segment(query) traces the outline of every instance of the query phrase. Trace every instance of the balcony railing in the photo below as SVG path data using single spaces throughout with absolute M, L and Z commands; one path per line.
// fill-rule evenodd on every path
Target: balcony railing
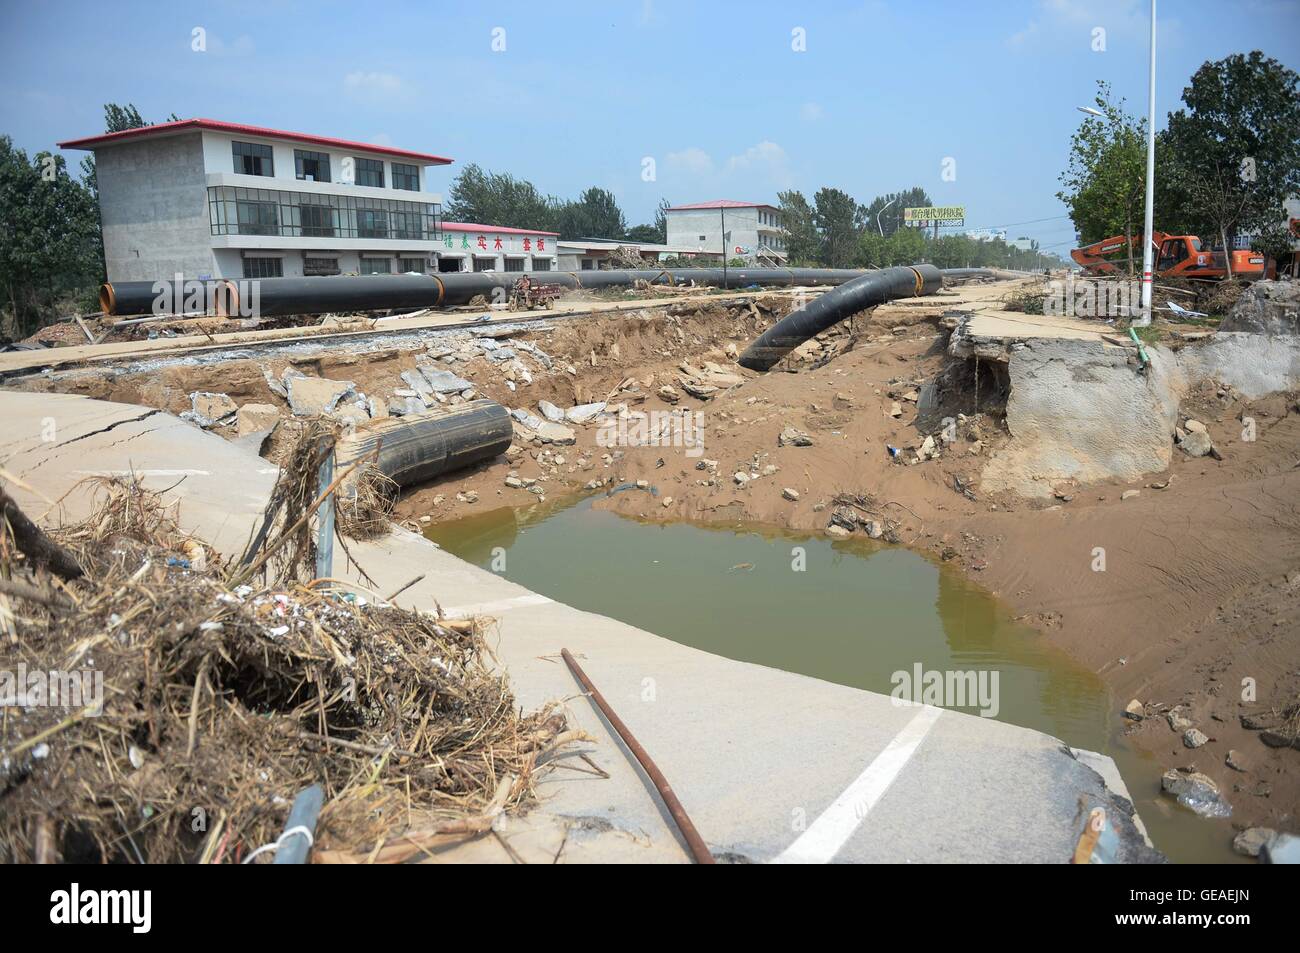
M 243 235 L 336 238 L 372 238 L 414 241 L 432 241 L 441 237 L 441 208 L 438 203 L 362 198 L 344 195 L 247 188 L 234 186 L 213 186 L 208 189 L 211 234 L 216 235 Z

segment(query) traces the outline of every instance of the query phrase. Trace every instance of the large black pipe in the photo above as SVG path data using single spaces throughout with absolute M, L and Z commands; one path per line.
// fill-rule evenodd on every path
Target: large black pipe
M 801 309 L 791 313 L 766 331 L 745 350 L 737 361 L 740 365 L 757 371 L 767 371 L 792 350 L 810 338 L 854 314 L 871 307 L 896 299 L 932 294 L 942 287 L 943 278 L 939 269 L 932 265 L 923 264 L 912 266 L 894 267 L 861 276 L 818 297 Z
M 416 414 L 385 418 L 363 426 L 338 443 L 337 459 L 340 467 L 364 457 L 380 447 L 375 465 L 381 472 L 402 487 L 425 482 L 448 472 L 494 458 L 510 447 L 514 434 L 512 420 L 504 406 L 492 400 L 478 399 L 460 405 L 434 408 Z
M 253 279 L 241 281 L 221 279 L 202 286 L 220 286 L 215 314 L 273 316 L 349 311 L 413 309 L 462 305 L 481 294 L 490 301 L 505 301 L 518 274 L 485 272 L 430 275 L 383 275 Z M 864 275 L 864 271 L 847 269 L 777 268 L 750 269 L 695 268 L 686 269 L 595 270 L 579 272 L 528 272 L 535 281 L 578 290 L 630 286 L 639 279 L 652 284 L 695 283 L 703 286 L 741 288 L 753 285 L 777 287 L 838 285 Z M 204 309 L 172 311 L 165 307 L 168 302 L 185 299 L 185 287 L 175 288 L 172 282 L 140 282 L 108 283 L 101 288 L 101 308 L 107 315 L 124 316 L 165 313 L 203 313 Z

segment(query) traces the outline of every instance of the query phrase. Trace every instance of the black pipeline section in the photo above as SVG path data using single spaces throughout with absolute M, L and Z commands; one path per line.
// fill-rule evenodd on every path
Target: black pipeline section
M 432 408 L 421 413 L 381 419 L 366 425 L 339 441 L 337 458 L 340 467 L 364 457 L 380 446 L 376 465 L 381 472 L 402 487 L 422 483 L 448 472 L 494 458 L 510 447 L 513 437 L 513 424 L 506 408 L 493 400 L 477 399 L 460 405 Z
M 525 273 L 448 273 L 436 275 L 386 275 L 251 279 L 240 281 L 221 279 L 205 282 L 116 282 L 101 286 L 100 309 L 112 316 L 205 313 L 204 296 L 216 300 L 212 313 L 251 316 L 274 316 L 349 311 L 420 309 L 468 304 L 478 294 L 490 302 L 507 300 L 514 281 Z M 687 284 L 730 288 L 840 285 L 868 273 L 855 269 L 771 268 L 698 268 L 688 269 L 598 270 L 579 272 L 527 272 L 536 283 L 556 284 L 571 289 L 595 289 L 632 286 L 637 280 L 666 285 Z
M 939 269 L 932 265 L 894 267 L 862 275 L 820 296 L 801 309 L 791 313 L 766 331 L 745 350 L 737 361 L 740 365 L 758 371 L 767 371 L 792 350 L 810 338 L 839 322 L 865 309 L 896 299 L 932 294 L 942 287 L 943 278 Z

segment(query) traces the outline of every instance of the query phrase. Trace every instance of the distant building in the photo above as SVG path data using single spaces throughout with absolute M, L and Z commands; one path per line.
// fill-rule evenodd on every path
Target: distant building
M 561 253 L 557 244 L 558 233 L 509 227 L 462 223 L 443 222 L 436 267 L 440 273 L 467 271 L 487 272 L 557 271 L 557 258 Z M 561 264 L 558 270 L 567 270 Z
M 426 167 L 451 163 L 449 158 L 385 146 L 206 119 L 189 119 L 62 142 L 59 147 L 94 151 L 107 272 L 110 281 L 216 277 L 238 278 L 436 270 L 438 253 L 443 249 L 440 196 L 423 191 Z
M 724 228 L 731 236 L 725 244 L 727 258 L 743 258 L 756 261 L 763 259 L 784 263 L 787 259 L 785 235 L 780 218 L 780 210 L 771 205 L 730 200 L 715 201 L 671 207 L 665 210 L 668 245 L 722 253 Z
M 619 247 L 635 247 L 648 268 L 670 258 L 698 258 L 721 262 L 721 250 L 700 251 L 692 247 L 640 242 L 596 239 L 559 240 L 559 271 L 579 271 L 616 267 L 608 261 L 610 255 Z

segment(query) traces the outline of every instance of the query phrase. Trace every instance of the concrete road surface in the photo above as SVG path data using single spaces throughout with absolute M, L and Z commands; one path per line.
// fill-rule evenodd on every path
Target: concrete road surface
M 397 600 L 404 606 L 466 615 L 486 612 L 500 619 L 497 653 L 524 707 L 564 698 L 574 722 L 598 740 L 579 747 L 610 776 L 603 779 L 573 754 L 541 783 L 542 804 L 522 819 L 508 819 L 500 833 L 518 857 L 531 862 L 688 862 L 684 845 L 637 763 L 578 688 L 558 653 L 566 646 L 663 770 L 715 857 L 733 862 L 1067 862 L 1090 807 L 1101 804 L 1116 823 L 1124 861 L 1159 861 L 1128 814 L 1132 810 L 1110 759 L 1078 753 L 1040 732 L 931 707 L 898 707 L 885 696 L 704 653 L 610 619 L 558 603 L 449 555 L 415 534 L 399 529 L 380 540 L 350 544 L 354 557 L 385 593 L 423 572 L 426 577 Z M 28 514 L 50 522 L 85 514 L 89 496 L 74 490 L 57 509 L 51 505 L 87 475 L 136 473 L 149 486 L 180 500 L 182 525 L 228 554 L 242 549 L 276 478 L 272 464 L 161 411 L 67 395 L 0 392 L 0 466 L 35 492 L 8 487 Z M 499 838 L 486 838 L 439 853 L 434 861 L 511 861 Z M 360 578 L 336 546 L 335 576 Z M 720 624 L 733 624 L 713 607 Z

